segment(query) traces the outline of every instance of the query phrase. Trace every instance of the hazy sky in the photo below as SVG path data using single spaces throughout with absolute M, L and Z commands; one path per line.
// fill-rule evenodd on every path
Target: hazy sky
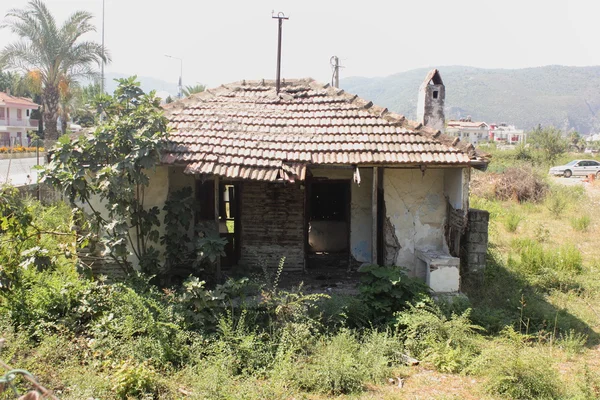
M 411 0 L 379 1 L 279 0 L 213 1 L 199 0 L 105 0 L 105 42 L 112 55 L 112 63 L 107 66 L 107 71 L 150 76 L 175 83 L 179 75 L 179 62 L 163 55 L 168 54 L 183 58 L 183 85 L 202 83 L 212 86 L 243 79 L 274 79 L 276 62 L 277 22 L 271 19 L 271 10 L 284 12 L 290 19 L 284 23 L 282 74 L 284 78 L 312 77 L 327 83 L 331 78 L 330 57 L 337 54 L 345 66 L 341 76 L 382 76 L 420 67 L 462 65 L 491 68 L 519 68 L 555 64 L 583 66 L 600 64 L 600 45 L 597 19 L 600 14 L 600 0 Z M 102 0 L 46 0 L 47 4 L 59 21 L 75 10 L 83 9 L 93 13 L 99 30 L 88 39 L 101 40 Z M 0 0 L 0 16 L 4 17 L 8 9 L 26 7 L 26 0 Z M 0 33 L 0 47 L 16 38 L 4 28 Z

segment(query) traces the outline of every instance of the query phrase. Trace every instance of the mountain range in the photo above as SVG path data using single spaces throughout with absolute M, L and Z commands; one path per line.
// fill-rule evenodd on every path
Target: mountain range
M 566 131 L 574 130 L 584 134 L 600 131 L 600 66 L 584 67 L 550 66 L 521 69 L 486 69 L 463 66 L 438 67 L 446 88 L 446 119 L 456 119 L 469 116 L 474 120 L 492 123 L 506 123 L 528 130 L 540 125 L 545 126 L 552 125 Z M 416 119 L 416 107 L 419 87 L 430 68 L 412 70 L 384 77 L 371 78 L 351 77 L 340 80 L 340 87 L 350 93 L 356 94 L 377 104 L 404 115 L 410 119 Z
M 600 133 L 600 66 L 584 67 L 550 66 L 520 69 L 486 69 L 463 66 L 438 67 L 446 88 L 446 119 L 456 119 L 469 116 L 474 120 L 490 123 L 507 123 L 528 131 L 540 125 L 545 126 L 552 125 L 565 131 L 575 130 L 582 134 Z M 415 119 L 419 87 L 430 68 L 422 68 L 399 73 L 385 77 L 368 78 L 362 77 L 349 77 L 341 80 L 340 85 L 345 91 L 355 94 L 403 115 L 410 119 Z M 177 84 L 150 77 L 139 76 L 138 80 L 145 91 L 169 92 L 174 96 L 178 91 Z M 118 84 L 113 79 L 128 77 L 124 74 L 106 73 L 107 92 L 112 93 Z

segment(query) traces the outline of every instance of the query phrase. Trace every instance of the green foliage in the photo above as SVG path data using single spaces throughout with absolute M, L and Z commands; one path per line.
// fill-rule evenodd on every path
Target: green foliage
M 581 215 L 583 216 L 575 217 L 571 218 L 570 221 L 572 228 L 577 231 L 582 232 L 587 232 L 591 222 L 591 219 L 589 215 Z
M 541 152 L 542 158 L 545 161 L 551 164 L 555 162 L 557 158 L 566 152 L 568 148 L 568 144 L 564 137 L 563 132 L 553 127 L 542 128 L 539 126 L 528 134 L 528 140 L 533 148 Z
M 158 385 L 156 372 L 149 366 L 144 363 L 136 363 L 131 360 L 127 360 L 119 364 L 111 367 L 115 370 L 111 376 L 111 382 L 114 384 L 112 389 L 120 399 L 138 398 L 139 399 L 151 399 L 158 398 Z
M 158 269 L 158 253 L 153 244 L 159 240 L 159 234 L 157 228 L 160 224 L 158 207 L 144 208 L 145 192 L 150 183 L 149 173 L 159 161 L 162 145 L 167 136 L 167 121 L 154 94 L 145 95 L 133 77 L 128 79 L 122 79 L 113 97 L 106 96 L 100 100 L 105 117 L 104 123 L 96 128 L 92 135 L 73 140 L 61 140 L 51 153 L 50 161 L 42 172 L 42 180 L 62 190 L 82 213 L 85 206 L 92 210 L 91 224 L 86 228 L 92 230 L 91 238 L 101 235 L 100 242 L 106 255 L 110 255 L 128 274 L 134 270 L 128 259 L 131 248 L 144 273 L 156 273 Z M 93 196 L 99 198 L 105 205 L 107 217 L 94 208 Z
M 210 330 L 214 328 L 221 315 L 232 302 L 234 298 L 244 297 L 247 292 L 249 282 L 247 278 L 243 278 L 239 280 L 228 279 L 224 284 L 216 285 L 214 289 L 210 290 L 205 287 L 206 282 L 196 277 L 191 276 L 183 283 L 181 291 L 172 294 L 172 301 L 176 303 L 181 310 L 186 319 L 188 326 L 197 329 Z
M 426 295 L 429 291 L 428 287 L 420 280 L 416 278 L 411 278 L 407 276 L 405 268 L 394 266 L 363 265 L 358 269 L 361 274 L 359 288 L 362 300 L 372 308 L 377 319 L 387 319 L 392 317 L 393 313 L 406 308 L 408 303 L 418 298 Z
M 353 333 L 347 330 L 343 330 L 335 336 L 323 338 L 308 349 L 308 354 L 288 358 L 287 360 L 278 362 L 275 373 L 275 378 L 287 382 L 302 390 L 335 396 L 362 391 L 365 384 L 381 382 L 384 378 L 389 377 L 390 366 L 394 365 L 400 351 L 398 343 L 389 334 L 373 332 L 360 339 Z
M 191 187 L 186 187 L 177 191 L 170 193 L 163 209 L 165 212 L 164 220 L 165 232 L 160 241 L 166 248 L 165 254 L 166 264 L 164 268 L 166 274 L 171 273 L 173 269 L 185 266 L 191 264 L 195 260 L 194 245 L 189 234 L 191 223 L 190 215 L 194 215 L 194 201 Z
M 216 262 L 217 258 L 221 256 L 226 256 L 224 249 L 227 243 L 227 238 L 222 238 L 215 234 L 211 234 L 204 237 L 198 238 L 196 242 L 197 254 L 197 258 L 198 262 L 207 261 L 211 263 Z
M 588 335 L 578 332 L 572 329 L 565 333 L 561 333 L 558 340 L 557 345 L 562 349 L 571 357 L 583 353 L 588 339 Z
M 539 349 L 527 347 L 522 336 L 511 328 L 507 328 L 504 332 L 506 344 L 488 349 L 481 355 L 471 368 L 472 371 L 486 375 L 488 379 L 486 386 L 488 392 L 508 398 L 515 399 L 556 399 L 561 398 L 561 391 L 558 384 L 559 376 L 553 365 L 552 359 L 544 355 Z
M 547 198 L 545 204 L 547 208 L 551 213 L 554 217 L 560 217 L 568 206 L 568 201 L 564 194 L 557 192 L 553 192 L 552 195 Z
M 523 219 L 524 218 L 520 215 L 514 212 L 509 212 L 506 217 L 504 221 L 504 224 L 507 231 L 512 233 L 516 232 L 517 229 L 520 223 Z
M 520 260 L 516 266 L 519 271 L 532 274 L 542 274 L 548 272 L 548 270 L 561 271 L 571 274 L 581 272 L 582 268 L 582 258 L 581 253 L 575 246 L 567 244 L 556 248 L 545 249 L 542 245 L 534 241 L 529 241 L 521 246 L 519 253 Z
M 187 86 L 183 89 L 183 93 L 184 97 L 188 97 L 192 95 L 193 94 L 195 94 L 203 92 L 206 88 L 206 85 L 197 84 L 192 86 Z
M 412 306 L 406 311 L 396 313 L 396 328 L 399 336 L 404 342 L 404 346 L 413 357 L 429 362 L 442 372 L 460 372 L 468 366 L 480 350 L 475 339 L 475 333 L 484 329 L 471 323 L 470 319 L 471 309 L 467 309 L 459 315 L 453 313 L 449 318 L 445 316 L 437 305 L 431 301 L 425 301 Z

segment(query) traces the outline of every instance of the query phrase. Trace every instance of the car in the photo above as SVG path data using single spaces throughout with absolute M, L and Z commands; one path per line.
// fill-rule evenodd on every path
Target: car
M 593 160 L 574 160 L 566 164 L 550 168 L 549 173 L 550 175 L 559 176 L 563 176 L 567 178 L 574 176 L 587 176 L 593 173 L 598 178 L 600 178 L 600 162 Z

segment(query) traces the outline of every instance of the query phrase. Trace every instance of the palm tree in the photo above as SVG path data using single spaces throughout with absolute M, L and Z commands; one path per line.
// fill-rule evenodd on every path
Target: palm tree
M 183 89 L 183 93 L 185 97 L 189 97 L 190 95 L 203 92 L 206 88 L 206 85 L 197 84 L 193 86 L 187 86 Z
M 84 11 L 78 11 L 69 16 L 59 28 L 54 17 L 41 0 L 30 0 L 27 8 L 10 10 L 6 15 L 7 19 L 0 27 L 9 29 L 20 37 L 20 41 L 7 45 L 0 53 L 0 64 L 25 72 L 36 71 L 40 75 L 45 133 L 45 139 L 54 140 L 58 138 L 57 122 L 61 92 L 61 82 L 71 82 L 83 77 L 92 77 L 97 75 L 92 65 L 110 61 L 103 46 L 94 42 L 79 40 L 83 34 L 96 30 L 90 22 L 92 15 Z

